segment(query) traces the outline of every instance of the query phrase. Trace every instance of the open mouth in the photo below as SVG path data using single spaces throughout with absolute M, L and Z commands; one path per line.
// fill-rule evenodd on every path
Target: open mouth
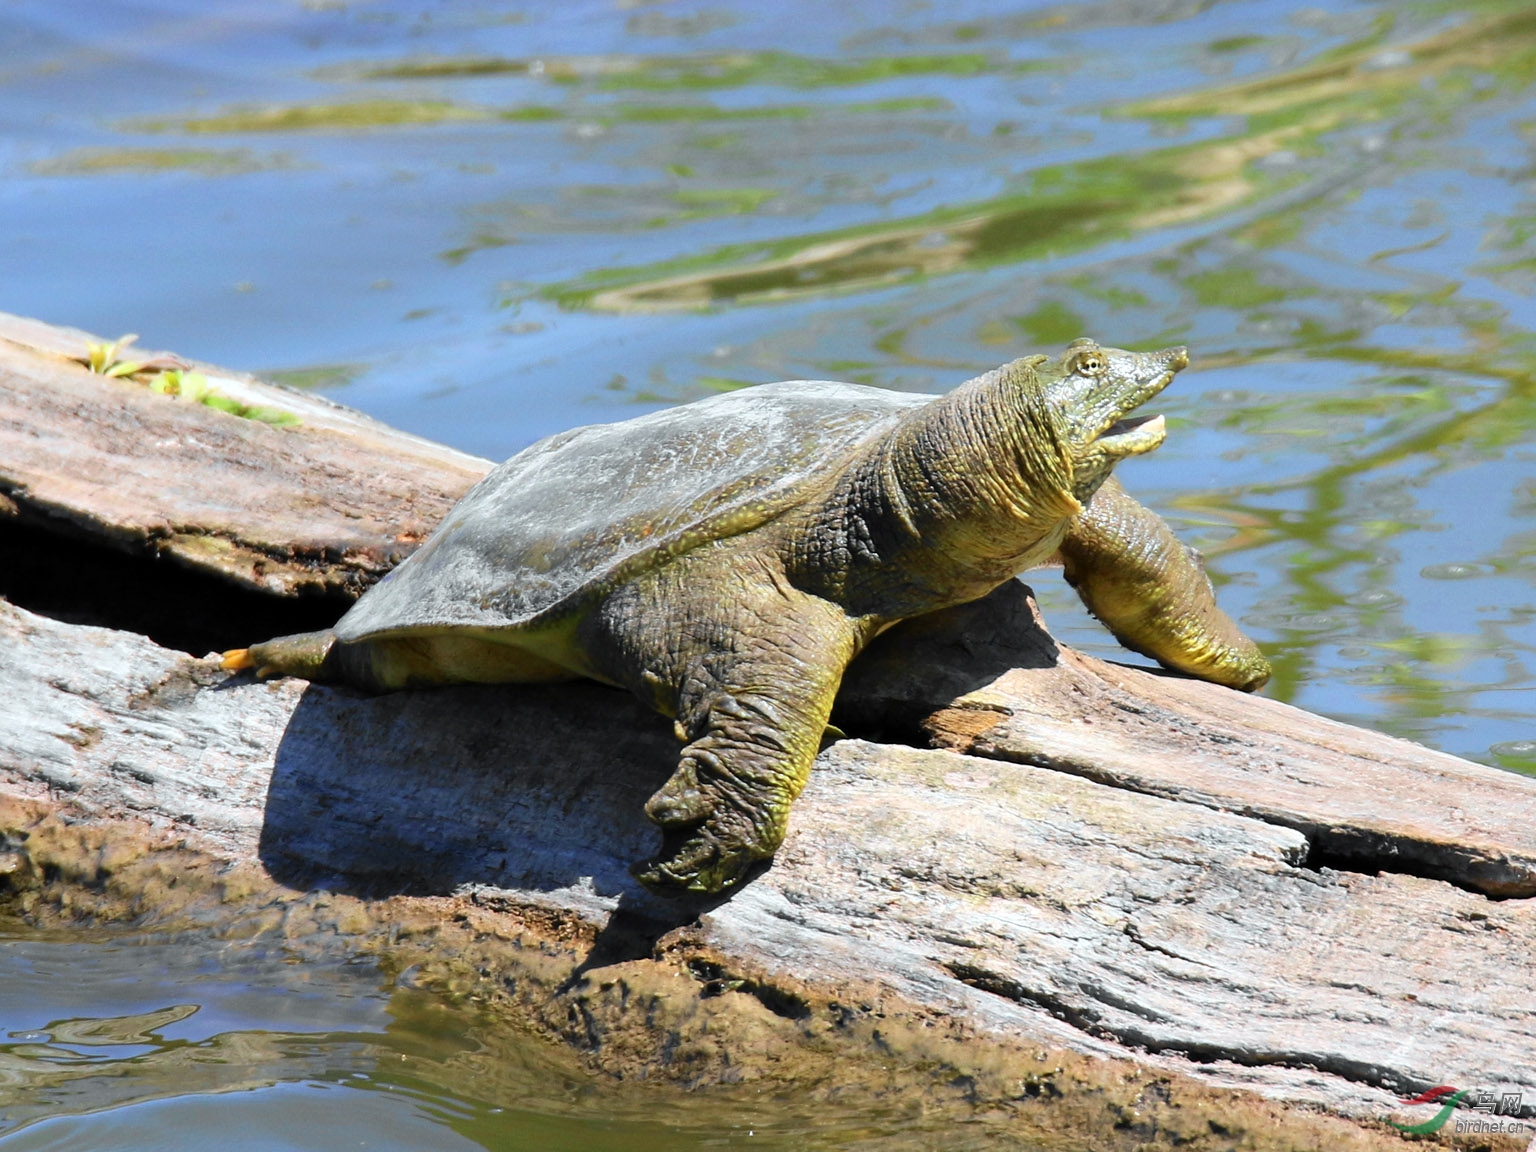
M 1160 446 L 1166 438 L 1167 432 L 1164 416 L 1160 415 L 1130 417 L 1116 422 L 1097 438 L 1097 444 L 1115 456 L 1126 456 L 1148 452 Z

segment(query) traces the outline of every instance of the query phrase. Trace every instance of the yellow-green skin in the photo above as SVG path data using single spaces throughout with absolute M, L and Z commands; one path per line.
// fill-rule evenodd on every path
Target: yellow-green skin
M 1188 361 L 1184 348 L 1143 355 L 1102 348 L 1085 339 L 1058 358 L 1032 357 L 1009 364 L 901 417 L 890 432 L 827 464 L 825 477 L 770 516 L 715 523 L 703 539 L 652 557 L 637 569 L 602 581 L 529 627 L 510 633 L 458 627 L 338 643 L 331 631 L 284 637 L 229 655 L 226 666 L 348 682 L 374 690 L 458 682 L 531 682 L 587 677 L 627 688 L 675 722 L 683 750 L 676 772 L 645 806 L 665 835 L 661 852 L 636 872 L 650 886 L 717 892 L 736 884 L 755 862 L 773 855 L 785 835 L 790 804 L 804 788 L 846 666 L 877 633 L 903 619 L 980 598 L 1027 568 L 1058 561 L 1088 606 L 1124 644 L 1174 669 L 1244 690 L 1259 687 L 1270 675 L 1264 656 L 1218 608 L 1198 556 L 1178 542 L 1162 520 L 1127 496 L 1108 475 L 1117 459 L 1155 449 L 1165 437 L 1161 419 L 1120 425 L 1127 413 L 1160 391 Z

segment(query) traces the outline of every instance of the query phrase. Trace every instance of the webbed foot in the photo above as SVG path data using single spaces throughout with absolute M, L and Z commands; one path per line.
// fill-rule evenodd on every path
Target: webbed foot
M 683 891 L 712 894 L 727 891 L 736 886 L 760 860 L 771 857 L 772 852 L 757 851 L 747 847 L 722 848 L 716 839 L 701 830 L 692 834 L 667 834 L 663 850 L 658 856 L 635 867 L 632 873 L 643 885 L 663 893 Z
M 1112 477 L 1103 484 L 1063 540 L 1059 554 L 1068 580 L 1090 611 L 1125 647 L 1153 658 L 1166 667 L 1243 691 L 1257 691 L 1271 676 L 1271 667 L 1261 650 L 1216 604 L 1215 592 L 1200 555 L 1180 542 L 1163 519 L 1137 502 Z
M 647 815 L 663 829 L 663 847 L 656 857 L 636 866 L 634 873 L 641 883 L 654 889 L 717 893 L 736 886 L 758 862 L 771 857 L 783 841 L 786 811 L 796 789 L 780 788 L 777 796 L 771 782 L 746 782 L 732 779 L 718 768 L 686 755 L 676 773 L 646 804 Z

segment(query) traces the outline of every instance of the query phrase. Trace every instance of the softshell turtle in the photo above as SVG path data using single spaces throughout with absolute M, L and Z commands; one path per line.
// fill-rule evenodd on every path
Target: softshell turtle
M 678 770 L 645 806 L 664 833 L 663 851 L 637 871 L 648 885 L 714 892 L 729 887 L 782 843 L 790 804 L 807 782 L 846 665 L 875 635 L 900 620 L 980 598 L 1027 568 L 1058 560 L 1090 610 L 1126 645 L 1175 669 L 1236 688 L 1254 689 L 1270 675 L 1264 656 L 1219 609 L 1199 558 L 1109 476 L 1117 460 L 1156 449 L 1166 437 L 1162 417 L 1125 419 L 1189 362 L 1184 348 L 1134 354 L 1079 339 L 1062 356 L 1019 359 L 936 398 L 837 383 L 800 381 L 758 386 L 619 423 L 579 428 L 539 442 L 495 469 L 469 492 L 422 547 L 356 602 L 332 630 L 280 638 L 226 654 L 225 665 L 381 690 L 461 682 L 534 682 L 586 677 L 627 688 L 675 722 L 682 749 Z

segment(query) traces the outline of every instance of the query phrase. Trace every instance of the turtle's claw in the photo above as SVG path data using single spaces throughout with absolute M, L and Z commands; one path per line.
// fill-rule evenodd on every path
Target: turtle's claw
M 712 814 L 716 802 L 700 784 L 697 764 L 691 759 L 685 758 L 669 781 L 647 801 L 646 810 L 648 817 L 664 830 L 678 831 L 696 827 L 704 823 Z
M 642 884 L 661 893 L 684 891 L 712 894 L 728 890 L 739 884 L 755 864 L 773 854 L 772 848 L 764 849 L 715 827 L 716 820 L 712 817 L 689 830 L 670 830 L 665 834 L 662 851 L 654 858 L 637 866 L 632 872 Z

